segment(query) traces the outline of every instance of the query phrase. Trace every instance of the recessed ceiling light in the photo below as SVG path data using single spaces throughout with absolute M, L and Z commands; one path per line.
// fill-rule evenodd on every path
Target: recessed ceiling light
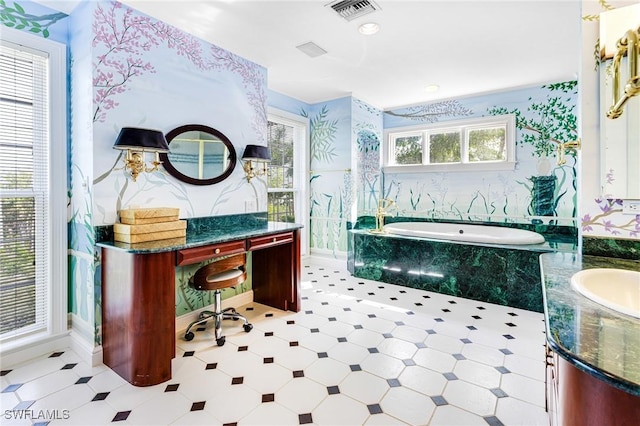
M 377 23 L 367 23 L 360 25 L 358 29 L 361 34 L 366 35 L 371 35 L 376 33 L 379 31 L 380 27 Z
M 426 86 L 424 90 L 427 92 L 431 93 L 435 92 L 439 90 L 439 85 L 435 84 L 431 84 L 431 85 Z

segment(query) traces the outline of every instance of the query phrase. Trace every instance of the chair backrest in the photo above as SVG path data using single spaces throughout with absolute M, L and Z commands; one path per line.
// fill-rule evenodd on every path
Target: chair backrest
M 199 268 L 189 281 L 189 285 L 196 290 L 209 291 L 231 287 L 239 284 L 245 281 L 247 276 L 245 269 L 245 254 L 243 253 L 212 262 Z

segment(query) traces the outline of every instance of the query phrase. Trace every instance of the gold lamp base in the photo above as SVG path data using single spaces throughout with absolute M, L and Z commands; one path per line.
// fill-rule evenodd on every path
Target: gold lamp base
M 156 153 L 156 159 L 150 163 L 152 167 L 147 167 L 144 161 L 143 153 L 127 151 L 124 160 L 124 170 L 128 170 L 131 175 L 133 181 L 135 182 L 137 178 L 140 173 L 145 172 L 150 173 L 158 170 L 158 168 L 162 163 L 158 157 L 158 153 Z

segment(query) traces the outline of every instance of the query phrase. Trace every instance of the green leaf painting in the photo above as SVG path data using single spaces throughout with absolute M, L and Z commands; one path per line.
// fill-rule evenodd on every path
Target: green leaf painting
M 27 13 L 23 7 L 18 3 L 14 1 L 10 7 L 5 0 L 0 0 L 0 21 L 4 26 L 20 30 L 25 30 L 35 34 L 38 34 L 47 39 L 50 34 L 49 28 L 60 20 L 65 18 L 69 15 L 60 12 L 51 14 L 37 16 Z
M 534 149 L 532 155 L 539 157 L 546 157 L 555 156 L 558 144 L 571 141 L 577 139 L 577 117 L 574 112 L 576 105 L 571 100 L 573 95 L 577 94 L 577 80 L 547 85 L 541 87 L 548 89 L 549 93 L 544 101 L 531 103 L 527 108 L 526 113 L 518 109 L 509 109 L 502 107 L 492 107 L 487 111 L 491 115 L 514 114 L 516 119 L 516 126 L 520 132 L 520 138 L 518 142 L 521 146 L 526 144 L 532 145 Z M 574 150 L 569 150 L 566 154 L 575 155 Z
M 316 116 L 310 118 L 310 139 L 311 155 L 313 159 L 319 161 L 330 162 L 336 155 L 334 142 L 338 128 L 338 120 L 331 120 L 327 119 L 329 112 L 326 104 Z M 307 111 L 302 111 L 300 115 L 309 118 Z

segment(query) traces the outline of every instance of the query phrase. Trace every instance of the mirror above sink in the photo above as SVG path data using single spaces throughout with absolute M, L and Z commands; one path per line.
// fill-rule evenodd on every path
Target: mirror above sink
M 601 161 L 601 194 L 605 199 L 640 199 L 640 97 L 634 88 L 638 85 L 638 34 L 640 27 L 640 4 L 614 9 L 600 14 L 600 117 Z
M 628 101 L 621 116 L 615 119 L 607 118 L 605 114 L 611 105 L 612 97 L 610 87 L 612 83 L 607 69 L 612 61 L 608 61 L 601 64 L 601 112 L 600 116 L 601 122 L 600 130 L 601 148 L 601 193 L 604 198 L 611 199 L 640 199 L 640 97 L 637 96 Z

